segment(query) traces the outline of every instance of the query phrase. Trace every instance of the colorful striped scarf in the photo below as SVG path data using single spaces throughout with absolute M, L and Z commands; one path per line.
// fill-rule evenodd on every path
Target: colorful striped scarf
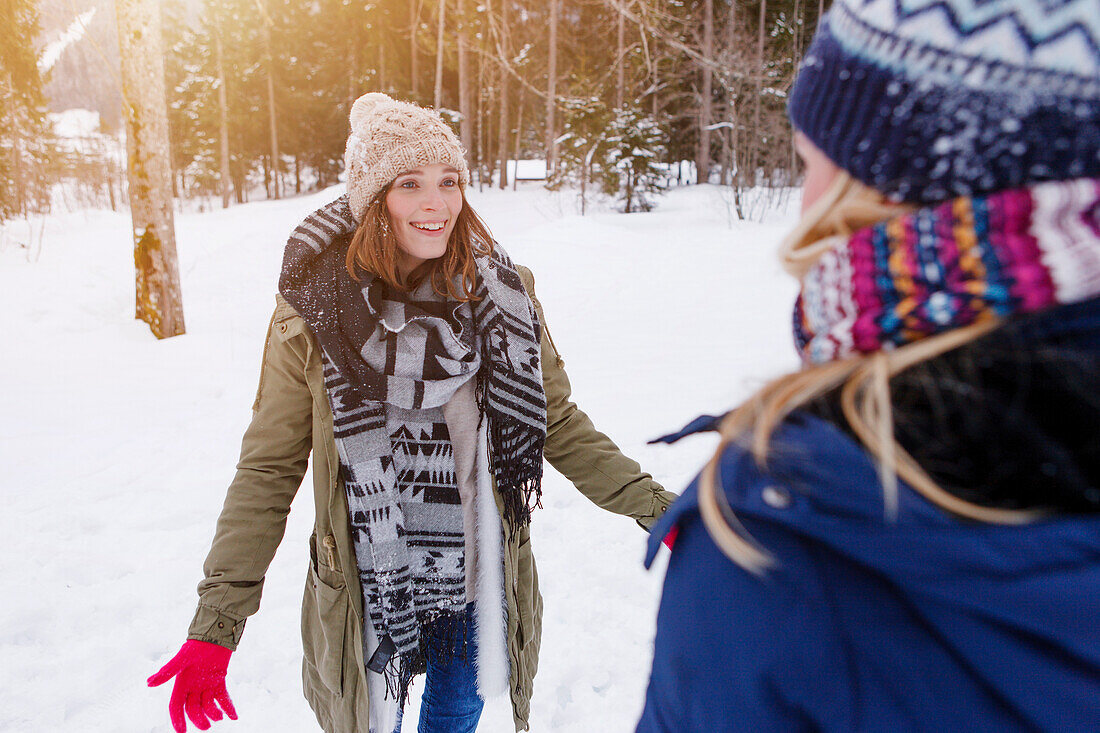
M 1100 296 L 1100 178 L 1046 183 L 977 197 L 961 197 L 901 215 L 859 231 L 847 239 L 840 238 L 807 270 L 794 311 L 794 337 L 804 363 L 820 364 L 857 355 L 891 350 L 932 335 L 982 321 L 1038 311 L 1053 305 L 1074 303 Z

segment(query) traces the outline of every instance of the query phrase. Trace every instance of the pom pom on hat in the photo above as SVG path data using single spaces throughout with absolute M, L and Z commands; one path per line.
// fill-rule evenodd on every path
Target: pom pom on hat
M 350 126 L 353 131 L 358 129 L 363 126 L 370 115 L 374 114 L 381 104 L 388 104 L 392 105 L 395 101 L 386 94 L 378 92 L 371 92 L 363 95 L 356 99 L 352 107 L 350 114 Z
M 361 222 L 367 208 L 376 195 L 400 174 L 418 167 L 433 164 L 445 164 L 457 169 L 462 186 L 469 184 L 469 173 L 464 151 L 456 135 L 436 112 L 408 102 L 395 100 L 381 92 L 364 94 L 353 103 L 349 116 L 351 130 L 344 155 L 350 208 L 356 220 Z

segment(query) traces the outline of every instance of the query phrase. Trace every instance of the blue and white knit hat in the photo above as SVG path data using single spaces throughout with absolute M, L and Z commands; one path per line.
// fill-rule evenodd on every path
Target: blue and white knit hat
M 962 195 L 977 195 L 1042 181 L 1100 176 L 1100 0 L 836 0 L 820 25 L 790 96 L 789 111 L 793 123 L 833 161 L 861 181 L 899 200 L 928 203 Z

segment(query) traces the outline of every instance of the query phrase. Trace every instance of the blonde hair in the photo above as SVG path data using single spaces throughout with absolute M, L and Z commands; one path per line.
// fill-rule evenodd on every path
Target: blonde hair
M 733 442 L 745 444 L 761 467 L 766 466 L 772 434 L 794 410 L 839 388 L 842 414 L 854 433 L 879 464 L 887 518 L 895 518 L 898 504 L 898 476 L 933 503 L 958 516 L 987 523 L 1019 524 L 1034 520 L 1042 512 L 984 507 L 961 499 L 940 487 L 895 440 L 889 379 L 903 371 L 966 344 L 995 330 L 1001 324 L 991 318 L 897 348 L 808 367 L 770 382 L 721 421 L 719 447 L 702 472 L 699 488 L 700 511 L 706 527 L 721 551 L 744 568 L 759 575 L 776 563 L 774 557 L 747 533 L 734 514 L 720 485 L 719 465 L 722 453 Z M 786 270 L 799 279 L 840 238 L 846 238 L 858 230 L 913 209 L 891 201 L 843 172 L 808 211 L 781 246 L 780 256 Z

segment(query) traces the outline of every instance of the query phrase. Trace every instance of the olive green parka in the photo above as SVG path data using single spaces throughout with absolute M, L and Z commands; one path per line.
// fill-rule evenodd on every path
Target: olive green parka
M 279 297 L 266 338 L 260 381 L 234 480 L 229 487 L 198 590 L 200 600 L 187 637 L 236 649 L 248 617 L 258 610 L 265 574 L 284 533 L 291 503 L 301 483 L 312 451 L 315 524 L 309 542 L 310 560 L 302 611 L 304 693 L 326 733 L 366 733 L 369 715 L 362 635 L 362 600 L 343 484 L 339 475 L 330 404 L 324 387 L 320 354 L 310 331 L 291 306 Z M 632 517 L 647 530 L 676 495 L 665 491 L 625 455 L 570 400 L 571 388 L 560 356 L 551 341 L 529 269 L 518 268 L 542 324 L 541 360 L 547 404 L 546 459 L 594 503 L 612 512 Z M 541 636 L 542 602 L 527 526 L 514 532 L 505 524 L 503 548 L 511 702 L 517 731 L 527 729 Z

